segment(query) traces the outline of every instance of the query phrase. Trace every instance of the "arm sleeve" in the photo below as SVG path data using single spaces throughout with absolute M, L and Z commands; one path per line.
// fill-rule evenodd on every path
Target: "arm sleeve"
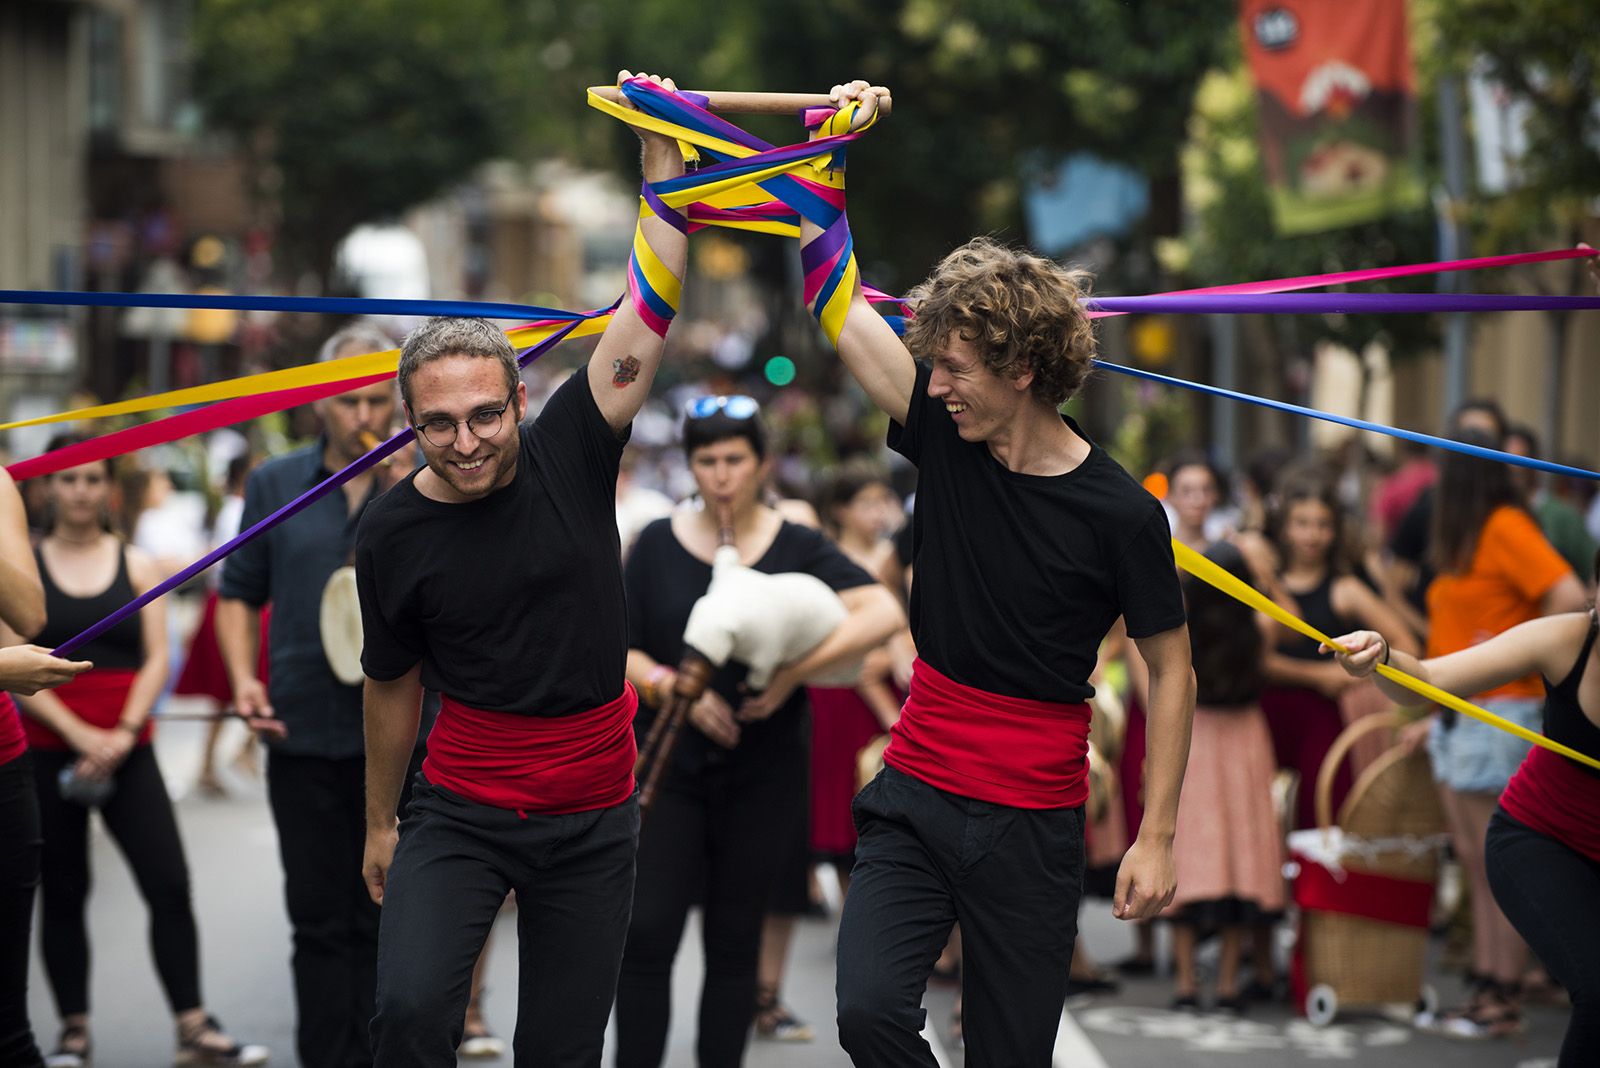
M 1483 531 L 1481 551 L 1485 565 L 1494 572 L 1503 576 L 1529 601 L 1537 602 L 1572 569 L 1545 537 L 1534 519 L 1520 508 L 1504 507 L 1492 514 Z
M 239 600 L 254 607 L 262 607 L 270 598 L 271 555 L 270 546 L 273 535 L 270 531 L 237 549 L 224 560 L 219 591 L 219 597 Z M 272 507 L 262 470 L 256 470 L 247 481 L 243 509 L 238 530 L 248 529 L 269 514 Z
M 908 406 L 907 420 L 905 426 L 890 420 L 887 436 L 888 446 L 914 464 L 920 466 L 925 436 L 928 431 L 929 414 L 927 408 L 932 401 L 927 395 L 928 384 L 931 377 L 931 367 L 923 361 L 917 361 L 916 380 L 914 390 Z
M 597 479 L 614 488 L 621 456 L 631 432 L 631 426 L 620 435 L 613 431 L 600 411 L 591 391 L 587 370 L 580 367 L 552 395 L 533 423 L 545 446 L 541 456 L 584 480 Z
M 1184 623 L 1186 618 L 1171 542 L 1170 531 L 1164 510 L 1157 504 L 1130 539 L 1114 572 L 1117 596 L 1130 638 L 1143 638 L 1166 632 Z
M 393 680 L 405 674 L 422 659 L 425 644 L 421 626 L 416 613 L 407 608 L 405 594 L 381 583 L 374 549 L 365 527 L 365 516 L 362 529 L 357 531 L 356 574 L 363 630 L 362 669 L 367 676 L 380 682 Z M 403 581 L 403 577 L 391 577 L 390 582 Z
M 797 528 L 806 542 L 801 570 L 821 580 L 836 592 L 876 584 L 877 580 L 862 568 L 852 561 L 825 536 L 816 531 L 805 528 Z

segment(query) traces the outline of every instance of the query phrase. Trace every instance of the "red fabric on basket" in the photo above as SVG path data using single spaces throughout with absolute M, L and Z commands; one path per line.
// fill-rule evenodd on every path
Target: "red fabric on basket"
M 1345 871 L 1340 877 L 1321 864 L 1300 854 L 1293 854 L 1300 870 L 1294 881 L 1294 899 L 1302 909 L 1348 915 L 1376 921 L 1418 928 L 1428 928 L 1433 896 L 1433 883 L 1365 872 Z

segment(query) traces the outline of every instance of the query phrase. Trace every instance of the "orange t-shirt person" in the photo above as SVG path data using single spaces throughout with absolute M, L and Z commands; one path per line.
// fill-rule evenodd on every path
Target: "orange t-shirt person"
M 1572 569 L 1543 535 L 1536 521 L 1522 508 L 1503 504 L 1489 515 L 1474 550 L 1470 570 L 1459 573 L 1441 573 L 1426 592 L 1430 627 L 1426 655 L 1434 658 L 1477 645 L 1517 625 L 1540 616 L 1543 598 Z M 1537 673 L 1503 685 L 1476 697 L 1542 697 L 1544 691 Z

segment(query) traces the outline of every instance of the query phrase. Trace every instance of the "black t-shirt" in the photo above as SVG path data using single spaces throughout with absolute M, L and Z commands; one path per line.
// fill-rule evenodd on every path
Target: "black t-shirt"
M 616 699 L 623 690 L 626 628 L 614 500 L 619 461 L 627 435 L 614 434 L 594 402 L 585 369 L 578 370 L 554 393 L 537 419 L 521 425 L 517 470 L 511 483 L 485 498 L 455 505 L 426 498 L 414 487 L 415 473 L 367 507 L 357 533 L 356 564 L 364 630 L 363 671 L 374 680 L 394 680 L 421 661 L 423 685 L 476 709 L 556 717 L 585 711 Z
M 920 361 L 906 426 L 891 422 L 887 443 L 919 467 L 918 494 L 912 521 L 915 568 L 909 615 L 919 657 L 958 683 L 1008 696 L 1067 703 L 1083 702 L 1094 693 L 1087 680 L 1095 665 L 1099 644 L 1118 616 L 1125 616 L 1131 638 L 1150 637 L 1186 621 L 1166 516 L 1158 501 L 1091 440 L 1089 456 L 1074 470 L 1054 477 L 1013 473 L 992 456 L 986 444 L 963 441 L 942 402 L 926 395 L 932 369 Z M 1063 417 L 1078 436 L 1089 439 L 1072 419 Z
M 628 608 L 628 646 L 642 650 L 657 661 L 676 669 L 683 655 L 683 635 L 692 607 L 706 593 L 712 578 L 712 566 L 692 554 L 675 538 L 669 518 L 654 521 L 641 532 L 627 561 L 624 574 Z M 682 729 L 672 759 L 677 770 L 693 773 L 707 766 L 762 763 L 804 743 L 805 690 L 801 688 L 766 721 L 742 724 L 739 744 L 730 752 L 688 724 Z M 815 576 L 836 591 L 871 585 L 875 580 L 818 531 L 785 521 L 769 549 L 752 566 L 755 571 L 771 574 L 802 572 Z M 740 688 L 748 673 L 747 665 L 730 662 L 717 672 L 710 686 L 736 710 L 745 696 Z M 657 711 L 641 704 L 635 730 L 642 740 Z

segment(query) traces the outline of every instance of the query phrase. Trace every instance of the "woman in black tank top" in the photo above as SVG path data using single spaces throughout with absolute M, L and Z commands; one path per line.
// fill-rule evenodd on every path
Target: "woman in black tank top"
M 1541 748 L 1532 748 L 1506 786 L 1477 845 L 1483 851 L 1487 888 L 1511 925 L 1570 996 L 1571 1012 L 1558 1063 L 1559 1068 L 1600 1065 L 1600 926 L 1592 920 L 1600 895 L 1600 769 Z M 1370 677 L 1380 661 L 1456 695 L 1468 698 L 1537 672 L 1544 680 L 1543 734 L 1590 759 L 1600 760 L 1600 627 L 1592 608 L 1586 613 L 1564 613 L 1533 619 L 1460 651 L 1420 661 L 1401 652 L 1388 650 L 1383 636 L 1366 630 L 1335 638 L 1350 654 L 1337 659 L 1355 676 Z M 1520 1010 L 1517 977 L 1526 960 L 1521 945 L 1511 947 L 1510 979 L 1482 976 L 1465 1008 L 1435 1019 L 1434 1028 L 1458 1037 L 1504 1037 L 1519 1034 L 1526 1026 Z M 1377 684 L 1397 702 L 1411 695 L 1385 679 Z
M 1360 625 L 1395 637 L 1396 648 L 1413 653 L 1421 650 L 1404 623 L 1364 582 L 1346 572 L 1340 529 L 1341 510 L 1332 482 L 1314 471 L 1290 470 L 1280 484 L 1273 532 L 1282 560 L 1280 575 L 1283 587 L 1297 602 L 1300 616 L 1326 634 L 1342 633 Z M 1346 722 L 1339 702 L 1359 683 L 1333 663 L 1318 656 L 1316 642 L 1297 635 L 1284 635 L 1265 657 L 1264 672 L 1268 685 L 1260 700 L 1270 725 L 1279 766 L 1293 768 L 1301 775 L 1295 826 L 1304 828 L 1315 824 L 1313 786 L 1324 758 Z M 1335 779 L 1333 801 L 1336 814 L 1354 778 L 1346 766 Z
M 41 942 L 45 967 L 63 1029 L 51 1064 L 69 1068 L 89 1062 L 88 933 L 85 914 L 90 883 L 88 828 L 90 809 L 98 806 L 106 828 L 127 859 L 150 913 L 153 957 L 176 1023 L 180 1064 L 260 1064 L 267 1060 L 264 1048 L 236 1044 L 206 1012 L 200 994 L 197 939 L 187 866 L 168 794 L 150 745 L 150 717 L 168 674 L 165 606 L 159 599 L 83 646 L 77 653 L 95 667 L 57 690 L 18 698 L 36 764 L 36 785 L 44 843 L 41 876 Z M 98 461 L 49 476 L 51 519 L 37 550 L 49 621 L 35 640 L 45 647 L 59 646 L 160 581 L 154 562 L 106 529 L 112 481 L 108 463 Z M 71 442 L 58 437 L 51 450 Z M 113 1052 L 101 1060 L 120 1063 Z

